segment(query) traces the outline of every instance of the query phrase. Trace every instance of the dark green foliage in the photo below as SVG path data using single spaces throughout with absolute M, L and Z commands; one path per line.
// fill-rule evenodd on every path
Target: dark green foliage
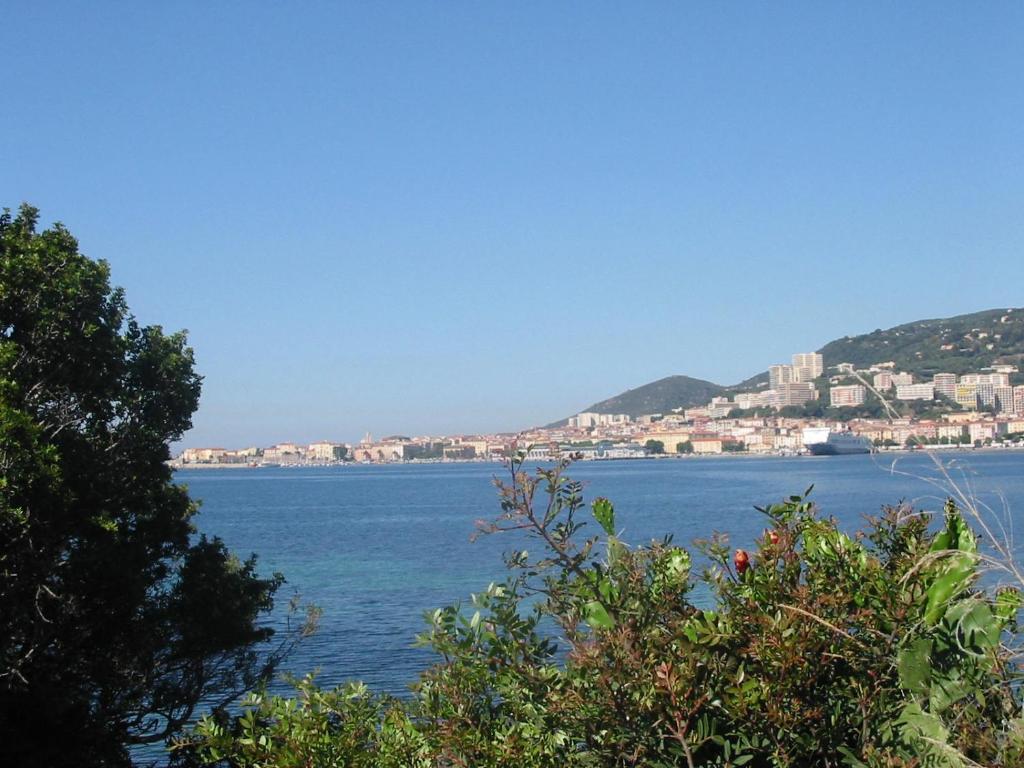
M 665 449 L 664 442 L 654 439 L 650 439 L 645 442 L 645 449 L 648 454 L 657 455 L 665 454 Z
M 504 585 L 492 585 L 465 610 L 457 606 L 434 611 L 422 640 L 440 655 L 414 688 L 414 699 L 401 705 L 355 687 L 324 693 L 303 682 L 298 700 L 254 698 L 241 720 L 204 722 L 187 748 L 197 760 L 238 766 L 358 765 L 497 768 L 726 766 L 888 768 L 1024 765 L 1024 732 L 1015 649 L 1021 597 L 1016 590 L 984 590 L 977 583 L 983 563 L 975 537 L 959 509 L 950 501 L 942 528 L 934 533 L 925 517 L 904 507 L 887 509 L 864 536 L 847 536 L 798 495 L 763 510 L 768 528 L 749 557 L 738 558 L 720 535 L 699 544 L 709 565 L 702 576 L 693 576 L 690 554 L 667 539 L 635 549 L 617 539 L 614 507 L 605 499 L 595 499 L 591 510 L 604 535 L 584 537 L 586 509 L 580 484 L 567 478 L 564 465 L 529 476 L 514 463 L 511 482 L 501 485 L 502 514 L 484 531 L 528 530 L 540 552 L 514 551 L 506 558 L 513 574 Z M 690 598 L 698 583 L 711 592 L 712 602 Z
M 625 392 L 592 405 L 583 411 L 610 414 L 627 414 L 634 417 L 646 414 L 667 413 L 673 409 L 706 405 L 713 397 L 723 394 L 725 388 L 711 382 L 681 375 L 664 378 Z
M 259 579 L 252 559 L 240 563 L 217 540 L 195 539 L 190 519 L 196 511 L 185 490 L 171 482 L 168 446 L 188 428 L 201 390 L 184 334 L 164 334 L 159 327 L 140 327 L 128 312 L 121 290 L 110 289 L 108 265 L 81 256 L 74 238 L 60 225 L 37 233 L 37 211 L 24 205 L 17 216 L 0 215 L 0 765 L 125 765 L 128 744 L 163 740 L 189 720 L 200 698 L 212 703 L 237 697 L 269 672 L 252 648 L 272 633 L 256 624 L 260 613 L 268 609 L 282 578 Z
M 941 319 L 923 320 L 869 333 L 836 340 L 821 348 L 826 367 L 846 361 L 864 369 L 874 363 L 895 361 L 897 370 L 912 372 L 929 378 L 937 372 L 962 373 L 980 370 L 998 361 L 1017 363 L 1024 359 L 1024 310 L 1018 309 L 996 309 Z

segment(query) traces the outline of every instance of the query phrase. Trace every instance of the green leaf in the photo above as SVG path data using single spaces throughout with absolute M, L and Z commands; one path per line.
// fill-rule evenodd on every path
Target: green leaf
M 585 605 L 584 612 L 585 621 L 593 628 L 609 630 L 615 626 L 615 621 L 608 613 L 605 607 L 599 601 L 590 601 Z
M 996 598 L 994 609 L 995 615 L 1005 623 L 1013 619 L 1024 603 L 1021 592 L 1014 588 L 1008 588 L 999 592 Z
M 903 687 L 915 695 L 922 696 L 927 694 L 930 686 L 932 669 L 930 660 L 933 644 L 930 639 L 923 638 L 917 640 L 900 652 L 898 660 L 898 667 L 900 682 Z
M 951 554 L 943 559 L 938 567 L 940 574 L 930 586 L 927 591 L 927 600 L 925 612 L 925 621 L 931 625 L 936 624 L 944 615 L 950 602 L 954 597 L 965 589 L 974 573 L 974 555 L 962 551 Z
M 607 535 L 611 536 L 615 536 L 615 525 L 614 508 L 611 502 L 605 498 L 598 498 L 592 504 L 592 511 L 595 518 Z

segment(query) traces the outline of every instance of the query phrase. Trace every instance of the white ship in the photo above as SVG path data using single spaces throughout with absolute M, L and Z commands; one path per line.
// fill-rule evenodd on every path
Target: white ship
M 806 448 L 814 455 L 836 455 L 865 454 L 873 451 L 873 443 L 867 438 L 848 431 L 834 431 L 826 427 L 815 427 L 803 429 L 803 442 Z

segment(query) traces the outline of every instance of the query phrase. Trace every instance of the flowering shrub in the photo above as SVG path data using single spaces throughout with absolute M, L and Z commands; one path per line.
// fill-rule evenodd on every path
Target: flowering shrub
M 525 529 L 541 544 L 539 556 L 521 550 L 508 556 L 509 580 L 473 597 L 472 606 L 434 610 L 421 642 L 436 650 L 439 660 L 422 674 L 408 702 L 376 697 L 358 685 L 323 693 L 304 680 L 296 700 L 256 696 L 238 719 L 206 719 L 180 751 L 190 759 L 242 766 L 441 766 L 537 768 L 559 766 L 1024 766 L 1024 722 L 1017 686 L 1020 670 L 1013 652 L 1021 599 L 1017 590 L 985 590 L 979 583 L 982 560 L 975 535 L 956 506 L 949 501 L 941 530 L 906 508 L 888 509 L 865 534 L 849 537 L 801 496 L 764 509 L 768 528 L 754 551 L 734 552 L 720 536 L 699 544 L 709 567 L 696 576 L 690 554 L 667 539 L 632 549 L 617 538 L 612 502 L 597 498 L 588 509 L 604 536 L 583 536 L 585 506 L 581 486 L 566 476 L 567 463 L 528 476 L 516 462 L 510 483 L 500 484 L 502 512 L 483 532 Z M 690 597 L 700 581 L 712 590 L 714 609 L 701 610 Z

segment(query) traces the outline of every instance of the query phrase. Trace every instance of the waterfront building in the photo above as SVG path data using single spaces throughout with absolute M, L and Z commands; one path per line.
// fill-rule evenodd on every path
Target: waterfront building
M 293 465 L 302 463 L 305 457 L 305 449 L 291 442 L 285 442 L 265 448 L 263 452 L 263 462 L 269 464 Z
M 723 438 L 716 436 L 704 436 L 700 437 L 695 437 L 691 439 L 694 454 L 721 454 L 723 451 Z
M 180 457 L 181 463 L 219 463 L 221 458 L 228 452 L 223 448 L 188 448 L 183 451 Z
M 859 384 L 854 385 L 836 386 L 830 388 L 830 402 L 832 406 L 837 407 L 862 405 L 866 401 L 867 388 Z
M 897 385 L 896 390 L 896 399 L 901 401 L 924 400 L 934 400 L 934 383 L 919 383 L 917 384 L 911 384 Z
M 347 446 L 341 443 L 337 443 L 328 441 L 321 441 L 310 444 L 307 448 L 306 453 L 307 458 L 311 461 L 318 462 L 329 462 L 341 460 L 345 458 L 347 451 Z
M 937 373 L 933 378 L 934 391 L 952 401 L 955 400 L 956 394 L 957 378 L 956 374 L 948 373 Z
M 1014 413 L 1017 415 L 1024 415 L 1024 385 L 1019 385 L 1014 387 L 1014 394 L 1013 398 L 1014 406 Z
M 401 461 L 407 458 L 412 443 L 408 441 L 383 441 L 378 443 L 362 443 L 352 448 L 353 458 L 357 461 L 367 463 L 377 463 Z
M 936 429 L 937 438 L 941 441 L 944 437 L 950 442 L 959 442 L 964 433 L 964 425 L 957 423 L 955 424 L 939 424 Z
M 994 438 L 996 434 L 996 426 L 994 422 L 972 422 L 967 426 L 969 439 L 973 442 L 990 440 Z
M 797 353 L 792 356 L 793 382 L 810 382 L 822 375 L 824 369 L 823 362 L 823 356 L 819 353 Z
M 657 432 L 651 432 L 634 439 L 636 443 L 643 444 L 648 440 L 656 440 L 663 443 L 665 452 L 672 454 L 677 453 L 677 446 L 691 440 L 692 432 L 688 430 L 678 430 L 680 431 Z

